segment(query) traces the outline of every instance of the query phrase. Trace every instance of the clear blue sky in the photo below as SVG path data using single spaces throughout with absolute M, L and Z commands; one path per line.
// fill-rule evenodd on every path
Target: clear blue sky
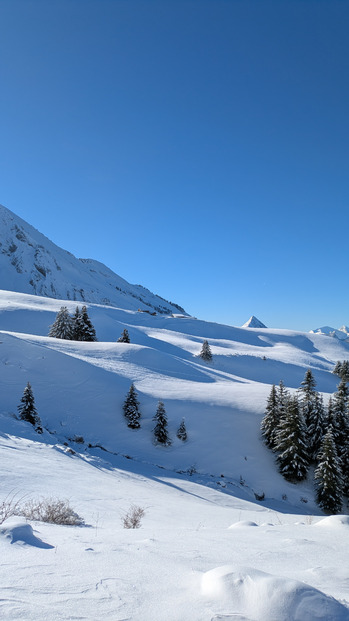
M 331 0 L 0 0 L 0 202 L 77 256 L 99 259 L 132 283 L 142 284 L 201 318 L 241 326 L 253 313 L 269 326 L 309 330 L 328 323 L 336 327 L 349 322 L 348 286 L 349 158 L 349 1 Z

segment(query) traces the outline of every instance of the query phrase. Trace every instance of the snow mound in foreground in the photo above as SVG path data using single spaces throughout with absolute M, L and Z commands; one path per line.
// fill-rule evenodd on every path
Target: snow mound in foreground
M 230 527 L 229 525 L 229 529 L 231 529 L 243 527 L 249 527 L 253 526 L 253 527 L 257 526 L 256 522 L 248 520 L 244 520 L 246 521 L 239 521 L 235 523 L 233 523 Z
M 331 515 L 321 520 L 314 525 L 316 526 L 327 527 L 331 528 L 335 528 L 343 526 L 349 526 L 349 516 L 347 515 Z
M 202 579 L 202 594 L 211 599 L 217 599 L 224 608 L 225 618 L 235 618 L 235 614 L 246 616 L 256 621 L 349 621 L 349 610 L 335 599 L 308 585 L 298 581 L 271 575 L 252 568 L 237 569 L 231 565 L 227 565 L 210 570 L 205 573 Z M 218 613 L 215 619 L 220 618 Z
M 46 549 L 52 549 L 53 547 L 35 536 L 32 527 L 22 518 L 9 518 L 0 526 L 0 535 L 8 539 L 11 544 L 18 543 Z

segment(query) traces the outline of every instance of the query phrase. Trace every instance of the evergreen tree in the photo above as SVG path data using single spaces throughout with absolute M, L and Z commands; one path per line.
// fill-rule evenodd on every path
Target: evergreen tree
M 49 332 L 49 336 L 61 339 L 71 340 L 73 336 L 73 324 L 71 316 L 69 315 L 67 307 L 63 306 L 57 314 L 54 322 L 51 326 Z
M 293 397 L 288 400 L 285 416 L 281 419 L 276 439 L 276 445 L 275 449 L 278 453 L 277 461 L 279 465 L 279 469 L 284 478 L 291 481 L 300 481 L 306 478 L 308 465 L 308 450 L 306 438 L 306 429 L 303 416 L 299 406 L 297 397 Z
M 43 431 L 41 426 L 41 422 L 36 409 L 34 397 L 32 389 L 31 384 L 28 382 L 24 390 L 23 395 L 21 399 L 20 404 L 17 409 L 18 409 L 20 419 L 28 422 L 33 425 L 38 433 L 42 433 Z
M 278 393 L 275 385 L 273 385 L 269 396 L 267 402 L 265 414 L 261 424 L 261 431 L 266 445 L 273 450 L 276 444 L 276 436 L 280 419 L 280 414 Z
M 121 335 L 117 341 L 117 342 L 121 343 L 130 343 L 130 339 L 129 334 L 127 329 L 124 329 Z
M 339 375 L 339 377 L 343 380 L 348 383 L 349 381 L 349 362 L 348 360 L 344 360 L 342 363 L 341 368 Z
M 307 430 L 308 446 L 309 452 L 309 456 L 312 461 L 316 460 L 320 447 L 324 433 L 325 427 L 325 413 L 322 396 L 316 392 L 315 397 L 314 405 L 311 418 Z
M 200 353 L 197 355 L 200 357 L 205 361 L 208 362 L 212 361 L 212 353 L 210 347 L 210 346 L 207 340 L 204 340 L 202 346 Z
M 88 341 L 90 342 L 97 341 L 95 329 L 93 326 L 91 321 L 88 315 L 86 306 L 82 306 L 79 321 L 80 338 L 78 339 L 81 341 Z
M 183 418 L 178 428 L 177 432 L 176 436 L 177 434 L 178 439 L 182 440 L 183 442 L 187 441 L 188 435 L 187 437 L 187 432 L 185 423 L 185 419 Z
M 72 319 L 73 325 L 73 340 L 77 341 L 81 341 L 82 340 L 83 330 L 83 322 L 81 312 L 78 306 L 77 306 L 74 314 Z
M 300 394 L 300 403 L 307 431 L 307 441 L 309 448 L 309 458 L 313 460 L 316 456 L 320 447 L 324 426 L 324 413 L 322 399 L 319 394 L 315 389 L 316 383 L 314 378 L 310 369 L 308 369 L 305 374 L 304 380 L 301 382 L 301 386 L 299 390 Z
M 341 455 L 341 467 L 343 483 L 343 493 L 346 498 L 349 499 L 349 437 L 345 443 L 344 447 L 342 448 Z
M 284 384 L 282 380 L 280 380 L 279 385 L 277 389 L 277 395 L 279 406 L 279 416 L 280 418 L 279 425 L 281 420 L 285 415 L 290 397 L 290 395 Z
M 337 362 L 332 372 L 334 374 L 339 376 L 340 377 L 342 365 L 340 361 L 337 361 Z
M 153 419 L 155 426 L 153 430 L 155 442 L 168 446 L 171 444 L 168 434 L 167 425 L 168 427 L 168 421 L 163 401 L 159 401 L 158 404 L 156 413 Z
M 333 410 L 333 435 L 339 457 L 341 457 L 342 450 L 347 440 L 349 433 L 348 402 L 349 404 L 349 390 L 346 382 L 343 378 L 337 387 L 337 391 L 333 396 L 332 406 Z
M 341 500 L 343 483 L 340 465 L 340 461 L 337 454 L 335 442 L 330 428 L 325 435 L 321 444 L 318 460 L 318 465 L 315 471 L 314 476 L 316 484 L 316 499 L 321 508 L 325 511 L 331 513 L 336 513 L 340 512 L 342 505 L 342 500 Z
M 129 390 L 124 403 L 123 408 L 125 419 L 126 417 L 128 427 L 135 429 L 140 428 L 140 424 L 139 420 L 141 416 L 139 408 L 139 402 L 137 397 L 137 393 L 135 389 L 134 384 L 132 383 Z

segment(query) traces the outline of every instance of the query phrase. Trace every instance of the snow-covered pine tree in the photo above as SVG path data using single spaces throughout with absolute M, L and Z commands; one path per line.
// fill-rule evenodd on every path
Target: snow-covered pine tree
M 269 396 L 267 402 L 266 408 L 265 415 L 261 423 L 261 432 L 264 439 L 266 445 L 273 450 L 276 444 L 276 435 L 278 428 L 280 420 L 280 410 L 279 405 L 278 392 L 275 385 L 273 385 Z
M 93 326 L 91 321 L 88 315 L 86 306 L 82 306 L 80 315 L 81 319 L 79 319 L 80 341 L 88 341 L 90 342 L 97 341 L 95 329 Z
M 200 353 L 197 355 L 200 357 L 205 361 L 208 362 L 212 361 L 212 354 L 210 346 L 207 340 L 204 340 L 202 346 Z
M 316 486 L 316 499 L 321 508 L 326 512 L 331 513 L 336 513 L 340 512 L 342 505 L 342 491 L 343 485 L 340 460 L 337 454 L 336 447 L 331 428 L 329 428 L 322 441 L 318 457 L 318 464 L 314 474 Z
M 339 376 L 340 377 L 342 365 L 342 363 L 338 360 L 335 365 L 334 369 L 333 369 L 332 373 Z
M 124 329 L 121 335 L 117 341 L 119 343 L 130 343 L 130 338 L 129 333 L 127 329 Z
M 348 383 L 349 381 L 349 362 L 348 360 L 344 360 L 341 365 L 341 367 L 339 375 L 341 379 Z
M 285 414 L 280 422 L 276 439 L 275 451 L 278 453 L 277 460 L 280 472 L 287 480 L 295 482 L 305 479 L 307 475 L 308 463 L 308 448 L 306 438 L 306 429 L 304 419 L 300 409 L 297 397 L 290 397 L 288 401 Z
M 60 310 L 57 314 L 54 322 L 51 326 L 49 332 L 49 336 L 52 337 L 62 339 L 71 340 L 73 336 L 73 322 L 71 316 L 69 315 L 67 307 L 62 306 Z
M 168 425 L 168 421 L 163 401 L 159 401 L 158 404 L 156 413 L 153 419 L 155 426 L 153 430 L 154 438 L 155 442 L 161 444 L 168 447 L 171 443 L 168 433 L 167 427 Z
M 38 434 L 43 432 L 40 419 L 35 406 L 35 402 L 31 384 L 28 382 L 24 390 L 20 403 L 18 407 L 19 418 L 24 421 L 28 422 L 34 426 Z
M 179 439 L 184 442 L 187 441 L 188 437 L 185 423 L 185 419 L 183 418 L 179 426 L 176 434 L 178 438 Z
M 301 382 L 301 386 L 299 390 L 300 394 L 300 405 L 303 415 L 307 431 L 307 441 L 309 449 L 309 456 L 310 460 L 315 459 L 316 456 L 320 447 L 324 429 L 324 412 L 322 399 L 318 392 L 315 390 L 316 382 L 310 369 L 308 369 L 305 374 L 304 380 Z
M 141 416 L 139 408 L 139 402 L 137 397 L 137 393 L 133 383 L 132 383 L 123 405 L 123 409 L 125 418 L 126 418 L 128 427 L 135 429 L 140 428 L 140 424 L 139 420 Z
M 325 412 L 322 395 L 316 392 L 314 406 L 311 419 L 309 425 L 307 429 L 307 433 L 309 456 L 312 461 L 316 460 L 320 447 L 323 437 L 326 426 L 325 423 Z
M 341 457 L 341 453 L 349 435 L 349 418 L 348 414 L 349 396 L 349 390 L 345 380 L 342 378 L 337 388 L 337 392 L 333 396 L 332 402 L 333 416 L 333 435 L 339 457 Z
M 77 341 L 81 341 L 82 340 L 83 328 L 83 322 L 81 312 L 78 306 L 77 306 L 74 314 L 72 318 L 73 328 L 73 340 Z

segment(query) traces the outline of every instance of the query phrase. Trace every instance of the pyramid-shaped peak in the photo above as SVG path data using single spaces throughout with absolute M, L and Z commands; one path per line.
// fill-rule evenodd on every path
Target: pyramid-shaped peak
M 252 315 L 248 321 L 241 327 L 245 328 L 266 328 L 266 327 L 259 319 Z

